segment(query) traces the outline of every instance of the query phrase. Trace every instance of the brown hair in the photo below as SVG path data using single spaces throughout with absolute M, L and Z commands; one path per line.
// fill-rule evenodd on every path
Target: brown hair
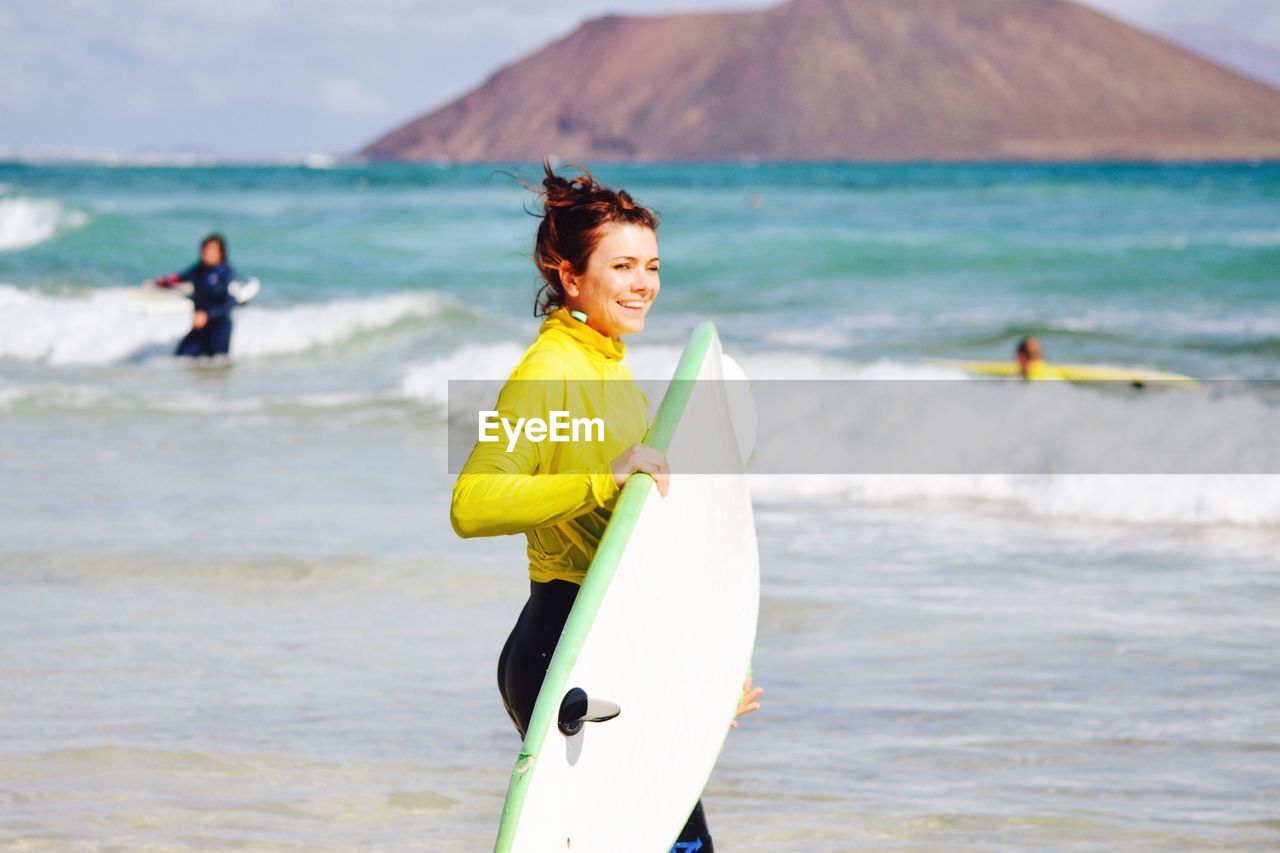
M 606 227 L 617 224 L 640 225 L 656 231 L 660 219 L 656 212 L 635 202 L 625 190 L 614 190 L 600 183 L 583 167 L 570 164 L 581 173 L 571 180 L 557 175 L 545 157 L 542 162 L 545 174 L 540 191 L 535 189 L 542 211 L 530 211 L 541 218 L 536 237 L 533 258 L 543 280 L 535 298 L 534 316 L 545 316 L 564 304 L 565 294 L 559 268 L 566 260 L 575 273 L 582 274 Z
M 201 253 L 205 247 L 211 243 L 218 245 L 223 264 L 229 264 L 227 245 L 226 240 L 220 233 L 214 232 L 205 237 L 200 244 Z

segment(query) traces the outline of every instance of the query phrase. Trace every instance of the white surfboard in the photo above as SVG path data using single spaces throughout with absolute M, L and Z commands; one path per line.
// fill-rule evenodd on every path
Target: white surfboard
M 192 313 L 192 304 L 189 297 L 192 289 L 190 284 L 185 282 L 166 289 L 147 282 L 138 286 L 98 290 L 93 293 L 95 299 L 116 309 L 135 313 L 157 315 L 186 315 Z M 261 285 L 257 278 L 234 280 L 227 289 L 239 305 L 245 305 L 260 293 Z
M 553 656 L 511 779 L 495 850 L 506 853 L 666 851 L 671 847 L 708 781 L 735 713 L 754 644 L 759 598 L 759 562 L 752 510 L 743 467 L 755 426 L 744 421 L 754 414 L 739 382 L 723 382 L 725 362 L 714 327 L 708 322 L 694 331 L 645 443 L 667 453 L 672 472 L 669 494 L 662 498 L 647 475 L 633 475 L 624 488 Z M 581 717 L 613 717 L 600 722 L 579 722 Z

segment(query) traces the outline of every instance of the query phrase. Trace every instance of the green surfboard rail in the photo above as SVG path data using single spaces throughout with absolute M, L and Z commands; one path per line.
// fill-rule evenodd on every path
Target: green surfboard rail
M 637 471 L 625 483 L 561 635 L 534 708 L 527 735 L 513 770 L 494 853 L 510 853 L 530 783 L 551 722 L 559 712 L 559 702 L 565 691 L 569 675 L 578 658 L 654 483 L 649 475 Z M 715 325 L 707 321 L 694 329 L 644 442 L 650 448 L 666 453 L 693 391 L 693 383 L 701 369 L 715 335 Z

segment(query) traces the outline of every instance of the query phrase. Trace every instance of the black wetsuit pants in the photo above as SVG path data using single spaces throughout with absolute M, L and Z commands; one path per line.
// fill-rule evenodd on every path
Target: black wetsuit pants
M 544 583 L 531 581 L 531 593 L 499 657 L 497 674 L 499 689 L 507 710 L 521 737 L 525 735 L 538 695 L 553 653 L 580 586 L 567 581 L 554 580 Z M 674 848 L 672 853 L 713 853 L 712 841 L 706 823 L 700 800 L 696 805 Z
M 178 345 L 175 355 L 188 357 L 222 355 L 229 352 L 232 324 L 229 319 L 210 319 L 202 329 L 191 329 Z

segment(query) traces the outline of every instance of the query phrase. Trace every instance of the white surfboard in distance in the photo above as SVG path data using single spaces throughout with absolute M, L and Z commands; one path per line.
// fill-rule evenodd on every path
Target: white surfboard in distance
M 647 475 L 632 475 L 625 486 L 555 651 L 511 779 L 495 850 L 534 853 L 559 850 L 653 853 L 670 849 L 706 785 L 730 728 L 750 662 L 758 615 L 759 561 L 751 504 L 742 462 L 754 431 L 753 410 L 744 382 L 724 381 L 726 365 L 713 325 L 706 323 L 694 332 L 645 442 L 667 454 L 672 470 L 669 494 L 662 498 Z M 578 722 L 581 717 L 612 717 L 601 722 Z
M 184 282 L 172 287 L 160 287 L 148 281 L 139 286 L 95 290 L 92 298 L 115 309 L 135 313 L 157 315 L 184 315 L 193 312 L 190 297 L 193 288 L 190 283 Z M 234 280 L 227 289 L 239 305 L 245 305 L 261 292 L 261 283 L 256 277 L 245 280 Z

